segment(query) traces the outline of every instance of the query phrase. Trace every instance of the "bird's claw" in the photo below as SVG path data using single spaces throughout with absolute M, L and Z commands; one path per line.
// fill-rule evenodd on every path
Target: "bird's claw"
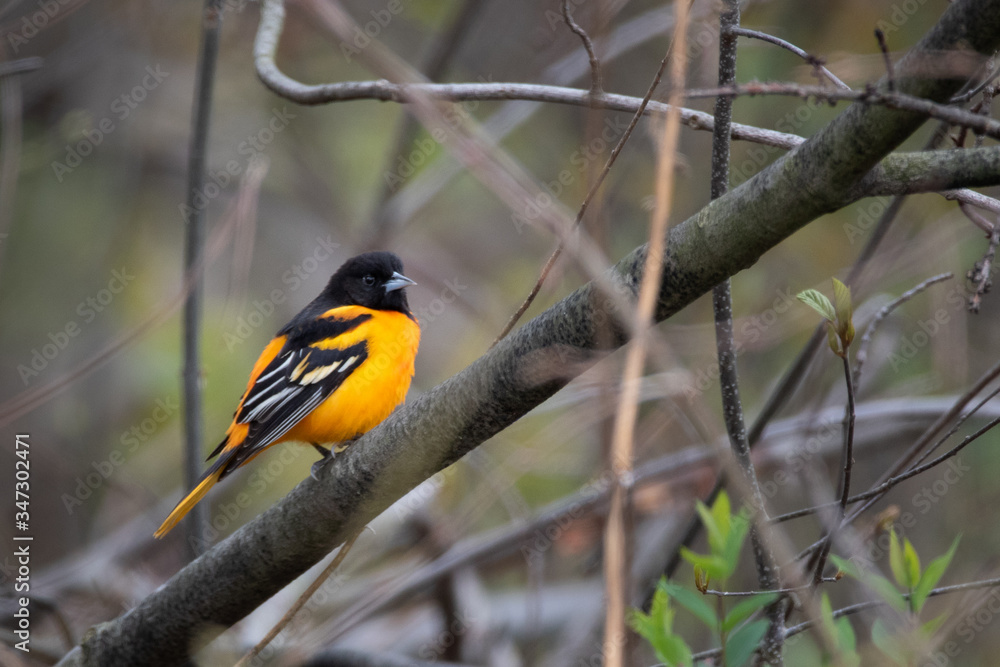
M 320 453 L 321 457 L 318 461 L 314 462 L 311 467 L 311 477 L 317 481 L 320 481 L 322 476 L 330 463 L 334 460 L 333 450 L 331 449 L 324 448 L 314 443 L 312 443 L 315 449 Z

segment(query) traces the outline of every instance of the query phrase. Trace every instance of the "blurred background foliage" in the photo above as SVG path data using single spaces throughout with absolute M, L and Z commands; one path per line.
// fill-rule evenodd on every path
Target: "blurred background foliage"
M 206 447 L 220 439 L 258 351 L 277 329 L 316 294 L 341 261 L 374 245 L 397 252 L 420 285 L 409 293 L 424 330 L 411 397 L 431 388 L 481 355 L 530 288 L 555 241 L 540 230 L 515 223 L 512 213 L 422 130 L 395 145 L 406 111 L 397 104 L 363 101 L 303 108 L 274 96 L 257 81 L 250 54 L 260 7 L 236 0 L 226 5 L 208 156 L 217 187 L 206 208 L 209 234 L 217 234 L 236 203 L 240 177 L 223 180 L 227 167 L 243 176 L 253 154 L 266 158 L 267 170 L 254 215 L 241 215 L 207 270 L 203 349 Z M 5 59 L 41 56 L 43 67 L 18 77 L 24 102 L 20 146 L 6 123 L 0 141 L 15 151 L 16 194 L 4 206 L 9 224 L 0 237 L 0 310 L 4 401 L 61 378 L 172 301 L 180 289 L 186 166 L 201 9 L 198 2 L 83 0 L 11 0 L 0 11 Z M 35 593 L 60 608 L 74 642 L 91 625 L 115 616 L 159 585 L 183 564 L 180 531 L 158 544 L 151 533 L 181 493 L 180 318 L 175 314 L 88 375 L 4 426 L 10 444 L 15 432 L 31 434 Z M 517 521 L 601 476 L 609 383 L 619 372 L 615 354 L 550 401 L 383 516 L 347 560 L 344 583 L 271 659 L 289 665 L 325 645 L 337 611 L 469 535 Z M 956 394 L 996 359 L 997 303 L 989 295 L 977 317 L 966 312 L 964 278 L 987 244 L 950 201 L 923 194 L 908 201 L 855 295 L 859 318 L 931 275 L 950 270 L 958 277 L 913 300 L 887 322 L 875 342 L 860 390 L 861 401 Z M 461 656 L 502 665 L 565 659 L 575 636 L 577 656 L 591 655 L 599 636 L 579 615 L 599 604 L 600 517 L 584 513 L 558 531 L 540 565 L 528 566 L 523 551 L 486 567 L 460 571 L 453 584 L 479 603 L 461 632 L 435 602 L 440 590 L 407 600 L 344 636 L 349 645 L 446 657 L 489 633 L 491 650 Z M 809 225 L 733 280 L 744 404 L 751 419 L 817 322 L 793 295 L 810 286 L 829 292 L 829 276 L 845 276 L 887 200 L 866 200 Z M 883 65 L 872 31 L 881 21 L 896 58 L 938 20 L 945 0 L 842 0 L 804 5 L 793 0 L 744 2 L 743 24 L 779 35 L 819 56 L 852 87 L 881 77 Z M 589 75 L 579 41 L 559 19 L 559 2 L 479 1 L 440 78 L 446 81 L 561 82 L 586 89 Z M 654 399 L 643 404 L 636 445 L 639 463 L 722 435 L 710 299 L 704 298 L 666 323 L 650 370 Z M 611 148 L 600 130 L 624 127 L 630 116 L 564 106 L 482 102 L 459 107 L 499 138 L 497 114 L 526 115 L 497 142 L 546 184 L 570 173 L 557 198 L 575 211 Z M 901 487 L 888 501 L 919 517 L 909 536 L 922 553 L 939 553 L 960 528 L 966 535 L 953 568 L 962 580 L 985 574 L 1000 546 L 990 508 L 999 493 L 991 435 L 962 457 L 972 470 L 937 494 L 934 471 Z M 605 90 L 642 96 L 666 47 L 669 8 L 653 1 L 580 0 L 573 14 L 596 37 L 614 33 L 618 50 L 603 65 Z M 645 120 L 615 166 L 585 224 L 613 261 L 645 240 L 653 190 L 654 143 Z M 219 539 L 280 498 L 309 472 L 313 451 L 286 445 L 271 451 L 211 494 Z M 309 83 L 370 78 L 362 60 L 327 30 L 306 2 L 291 2 L 277 62 L 290 76 Z M 424 64 L 467 3 L 406 0 L 376 36 L 413 65 Z M 636 497 L 639 523 L 660 526 L 659 541 L 678 529 L 712 479 L 706 467 L 666 484 L 643 487 Z M 791 97 L 738 98 L 735 121 L 809 136 L 841 110 Z M 683 220 L 708 202 L 711 136 L 684 128 L 672 220 Z M 737 79 L 815 82 L 810 66 L 771 45 L 741 39 Z M 717 18 L 712 4 L 696 0 L 688 86 L 712 87 L 716 80 Z M 823 354 L 785 415 L 843 404 L 839 365 Z M 255 641 L 288 606 L 297 583 L 207 650 L 206 665 Z M 872 480 L 913 437 L 905 431 L 859 453 L 858 487 Z M 571 262 L 562 262 L 527 315 L 536 314 L 584 281 Z M 736 141 L 733 154 L 733 184 L 751 176 L 781 152 Z M 997 632 L 981 632 L 962 654 L 961 664 L 985 664 L 998 647 Z M 770 499 L 777 511 L 808 504 L 811 492 L 796 478 Z M 35 627 L 38 647 L 56 656 L 68 647 L 52 619 Z M 387 3 L 344 2 L 359 24 L 371 23 Z M 916 333 L 941 310 L 948 318 L 922 346 Z M 810 519 L 788 526 L 793 538 L 811 542 L 817 526 Z M 934 498 L 925 515 L 914 498 L 929 487 Z M 3 471 L 13 470 L 12 446 L 0 448 Z M 643 528 L 654 562 L 665 553 Z M 920 148 L 931 124 L 905 145 Z M 806 638 L 790 651 L 811 651 Z M 711 112 L 710 100 L 690 104 Z M 56 7 L 40 27 L 38 15 Z

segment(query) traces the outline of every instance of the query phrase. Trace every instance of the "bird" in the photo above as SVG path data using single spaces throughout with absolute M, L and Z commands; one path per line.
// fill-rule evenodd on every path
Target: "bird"
M 354 256 L 339 267 L 320 294 L 278 332 L 257 359 L 226 435 L 206 461 L 219 458 L 206 470 L 193 490 L 175 507 L 153 536 L 163 538 L 217 482 L 276 443 L 296 441 L 313 445 L 322 457 L 311 468 L 316 478 L 328 462 L 354 440 L 383 421 L 406 398 L 414 373 L 414 363 L 420 339 L 420 326 L 408 306 L 405 289 L 417 283 L 404 275 L 401 259 L 391 252 L 377 251 Z

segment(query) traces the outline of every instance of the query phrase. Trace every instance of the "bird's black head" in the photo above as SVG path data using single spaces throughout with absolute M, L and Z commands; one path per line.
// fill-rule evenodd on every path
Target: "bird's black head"
M 358 305 L 377 310 L 394 310 L 410 315 L 405 288 L 416 283 L 402 274 L 403 266 L 399 257 L 389 252 L 377 251 L 362 254 L 347 260 L 332 276 L 322 296 L 338 305 Z

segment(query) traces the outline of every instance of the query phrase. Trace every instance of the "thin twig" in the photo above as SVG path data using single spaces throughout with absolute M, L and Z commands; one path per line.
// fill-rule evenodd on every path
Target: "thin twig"
M 721 591 L 713 589 L 706 589 L 702 594 L 722 597 L 751 597 L 759 595 L 772 594 L 787 595 L 793 593 L 810 589 L 813 584 L 806 584 L 798 586 L 781 588 L 770 590 L 728 591 Z M 840 581 L 836 577 L 826 577 L 823 582 L 833 582 Z
M 39 69 L 44 65 L 44 61 L 41 57 L 31 56 L 12 61 L 0 62 L 0 78 L 13 75 L 34 71 Z
M 996 139 L 1000 139 L 1000 122 L 960 108 L 937 103 L 921 98 L 894 91 L 881 91 L 872 86 L 859 90 L 834 90 L 820 86 L 780 82 L 754 82 L 745 84 L 706 89 L 688 90 L 684 99 L 714 98 L 720 95 L 739 96 L 762 96 L 769 95 L 792 96 L 829 102 L 851 101 L 884 106 L 888 108 L 914 112 L 961 127 L 965 127 Z
M 186 200 L 186 221 L 183 266 L 185 274 L 191 272 L 203 254 L 204 236 L 204 206 L 199 204 L 204 182 L 212 97 L 219 45 L 219 37 L 222 19 L 221 0 L 205 0 L 202 18 L 202 36 L 192 116 L 192 131 L 189 152 Z M 200 272 L 195 272 L 193 285 L 184 304 L 182 341 L 183 345 L 182 395 L 183 410 L 185 483 L 187 488 L 194 488 L 201 475 L 204 454 L 202 444 L 202 396 L 200 358 L 202 292 Z M 192 560 L 206 548 L 207 508 L 206 504 L 197 504 L 191 511 L 191 518 L 186 525 L 188 554 Z
M 949 190 L 939 193 L 949 200 L 957 201 L 961 204 L 965 204 L 983 209 L 1000 215 L 1000 202 L 996 199 L 968 189 L 961 190 Z M 981 227 L 988 235 L 992 231 L 993 223 L 986 221 Z
M 859 343 L 855 358 L 855 364 L 853 372 L 855 386 L 860 386 L 860 379 L 863 366 L 866 361 L 868 349 L 874 334 L 885 318 L 897 308 L 931 286 L 954 277 L 950 271 L 932 277 L 924 281 L 902 294 L 891 302 L 880 308 L 867 327 Z
M 563 0 L 561 9 L 563 18 L 570 30 L 580 38 L 587 53 L 590 65 L 591 73 L 591 92 L 596 94 L 603 90 L 601 68 L 600 62 L 596 54 L 592 40 L 587 33 L 574 19 L 569 8 L 569 0 Z
M 622 136 L 612 150 L 607 161 L 581 204 L 574 221 L 574 229 L 579 227 L 591 202 L 604 182 L 612 167 L 631 136 L 640 119 L 645 114 L 647 106 L 660 83 L 673 47 L 671 42 L 646 92 Z M 491 348 L 508 335 L 533 302 L 565 247 L 564 241 L 560 240 L 555 249 L 546 261 L 535 283 L 524 300 L 492 343 Z
M 948 101 L 952 104 L 959 104 L 964 103 L 970 100 L 976 95 L 981 92 L 993 82 L 1000 73 L 995 70 L 996 64 L 996 54 L 981 67 L 985 74 L 981 82 L 975 86 L 971 85 L 971 78 L 964 88 L 968 88 L 968 90 L 955 95 Z
M 990 234 L 988 248 L 982 259 L 976 262 L 974 268 L 968 272 L 967 277 L 974 287 L 973 293 L 969 298 L 968 310 L 974 314 L 978 314 L 983 297 L 992 287 L 993 264 L 997 247 L 1000 242 L 1000 226 L 994 225 Z
M 844 420 L 844 446 L 842 460 L 842 471 L 840 481 L 838 512 L 837 519 L 831 523 L 814 564 L 813 582 L 818 585 L 823 579 L 823 571 L 838 528 L 846 515 L 850 496 L 850 490 L 854 461 L 854 432 L 856 415 L 855 394 L 855 389 L 848 352 L 850 348 L 844 347 L 842 359 L 847 395 L 847 404 Z
M 604 538 L 604 569 L 607 605 L 604 638 L 605 666 L 620 667 L 625 664 L 626 642 L 620 640 L 625 636 L 625 616 L 629 588 L 628 535 L 627 529 L 631 513 L 631 496 L 633 473 L 634 432 L 638 409 L 638 379 L 644 365 L 663 268 L 669 217 L 672 205 L 675 165 L 680 123 L 678 103 L 687 65 L 686 34 L 688 23 L 688 1 L 674 3 L 676 22 L 670 53 L 671 107 L 664 121 L 656 173 L 655 205 L 650 225 L 649 241 L 640 281 L 637 310 L 635 317 L 637 334 L 627 352 L 622 378 L 622 388 L 614 421 L 610 454 L 611 471 L 614 477 L 610 509 Z
M 991 117 L 993 99 L 996 92 L 995 86 L 986 86 L 982 91 L 983 96 L 980 104 L 979 113 L 984 116 Z M 974 145 L 977 148 L 982 146 L 984 142 L 984 136 L 977 133 Z
M 928 592 L 928 597 L 932 597 L 971 590 L 996 587 L 1000 586 L 1000 578 L 986 580 L 936 588 Z M 853 614 L 870 609 L 886 606 L 888 603 L 884 600 L 871 600 L 841 608 L 833 611 L 834 619 Z M 722 649 L 717 648 L 699 652 L 692 656 L 695 664 L 722 656 Z M 791 627 L 787 629 L 786 637 L 791 637 L 811 628 L 816 625 L 816 620 L 809 620 Z M 908 593 L 903 593 L 902 597 L 908 600 L 912 595 Z
M 988 385 L 1000 376 L 1000 363 L 997 363 L 983 374 L 970 389 L 957 399 L 954 405 L 931 425 L 886 472 L 882 474 L 875 484 L 879 485 L 906 470 L 913 460 L 917 458 L 949 423 L 960 416 L 965 406 Z M 843 520 L 842 525 L 849 525 L 875 504 L 885 495 L 885 491 L 880 491 L 870 498 L 860 507 L 856 508 Z M 823 543 L 821 539 L 803 550 L 797 557 L 801 558 L 811 553 Z
M 993 223 L 975 209 L 974 205 L 964 201 L 959 201 L 959 207 L 962 213 L 977 227 L 986 233 L 987 237 L 992 235 L 994 227 Z
M 991 579 L 971 582 L 941 587 L 933 589 L 928 593 L 927 597 L 931 597 L 986 588 L 994 588 L 1000 586 L 1000 577 Z M 885 600 L 873 600 L 847 606 L 834 611 L 833 615 L 834 619 L 860 612 L 869 609 L 888 605 Z M 813 626 L 815 621 L 808 621 L 801 624 L 788 628 L 788 636 L 793 636 Z M 911 593 L 903 593 L 902 597 L 907 600 L 911 597 Z
M 736 35 L 760 40 L 779 46 L 790 51 L 803 59 L 840 89 L 850 90 L 850 87 L 825 67 L 823 59 L 809 53 L 797 46 L 785 40 L 761 31 L 749 29 L 742 27 L 734 27 L 731 32 Z
M 914 465 L 920 465 L 953 435 L 957 432 L 968 419 L 975 415 L 990 401 L 1000 393 L 1000 385 L 986 395 L 970 410 L 961 415 L 947 432 L 932 446 L 927 448 L 925 452 L 917 459 Z
M 280 634 L 292 619 L 311 597 L 326 581 L 340 565 L 357 539 L 364 529 L 358 531 L 346 540 L 332 561 L 317 577 L 296 600 L 286 613 L 256 645 L 242 657 L 235 667 L 245 667 L 259 655 L 264 648 Z
M 435 35 L 432 50 L 423 69 L 424 76 L 431 81 L 436 81 L 443 77 L 458 48 L 470 33 L 469 29 L 486 3 L 485 0 L 468 0 L 462 4 L 450 26 L 442 35 Z M 372 217 L 371 229 L 362 245 L 371 248 L 380 248 L 388 241 L 392 231 L 390 228 L 389 203 L 396 189 L 389 179 L 383 178 L 380 191 L 375 200 L 375 211 Z M 420 126 L 410 114 L 403 114 L 397 125 L 395 138 L 392 142 L 385 170 L 391 171 L 394 167 L 393 162 L 416 138 Z
M 877 27 L 874 32 L 877 41 L 885 63 L 887 87 L 890 92 L 896 91 L 894 71 L 890 53 L 888 48 L 884 32 Z
M 852 504 L 864 500 L 883 495 L 897 485 L 937 466 L 960 453 L 963 449 L 1000 423 L 1000 418 L 995 418 L 974 433 L 967 436 L 957 445 L 952 449 L 929 462 L 918 465 L 904 472 L 889 479 L 866 492 L 854 495 L 847 499 L 847 504 Z M 840 500 L 790 512 L 771 518 L 772 523 L 778 523 L 814 514 L 825 509 L 835 507 L 840 504 Z

